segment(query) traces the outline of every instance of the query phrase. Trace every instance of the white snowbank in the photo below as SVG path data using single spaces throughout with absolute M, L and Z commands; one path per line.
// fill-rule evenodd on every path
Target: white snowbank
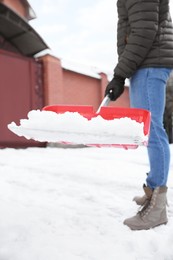
M 58 114 L 54 112 L 47 111 L 33 110 L 28 113 L 28 119 L 24 119 L 20 120 L 20 126 L 18 126 L 13 122 L 7 126 L 8 128 L 17 135 L 26 137 L 27 139 L 31 138 L 38 141 L 59 142 L 63 142 L 88 145 L 89 144 L 108 144 L 106 145 L 115 144 L 143 144 L 147 142 L 148 136 L 144 136 L 143 130 L 144 124 L 136 122 L 136 121 L 129 118 L 123 118 L 111 120 L 105 120 L 100 116 L 94 117 L 90 120 L 89 120 L 76 112 L 66 112 L 63 114 Z

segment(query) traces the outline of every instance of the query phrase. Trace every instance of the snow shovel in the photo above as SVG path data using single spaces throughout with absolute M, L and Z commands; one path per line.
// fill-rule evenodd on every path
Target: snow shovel
M 64 114 L 68 112 L 72 114 L 77 113 L 84 118 L 87 119 L 88 125 L 90 121 L 91 122 L 89 127 L 93 128 L 92 121 L 97 125 L 97 129 L 90 134 L 91 136 L 85 140 L 80 141 L 80 136 L 82 135 L 86 137 L 84 132 L 77 133 L 76 140 L 72 138 L 72 142 L 69 138 L 60 141 L 61 143 L 68 144 L 77 144 L 81 143 L 87 146 L 104 147 L 116 147 L 128 149 L 136 149 L 140 145 L 146 146 L 148 142 L 149 133 L 150 129 L 150 112 L 146 110 L 142 109 L 128 108 L 108 107 L 110 100 L 109 96 L 106 96 L 101 103 L 97 111 L 95 112 L 93 106 L 55 105 L 45 106 L 41 111 L 47 111 L 54 112 L 58 114 Z M 104 126 L 100 121 L 100 126 L 97 121 L 100 117 L 104 122 Z M 141 127 L 136 132 L 137 125 Z M 97 132 L 100 135 L 98 139 Z M 99 129 L 102 129 L 101 133 L 100 133 Z M 131 127 L 133 122 L 133 127 Z
M 128 108 L 108 107 L 110 100 L 109 96 L 106 96 L 96 112 L 92 106 L 57 105 L 46 106 L 41 110 L 33 110 L 28 113 L 28 119 L 20 119 L 20 125 L 18 126 L 13 122 L 7 126 L 10 130 L 19 136 L 23 136 L 28 139 L 31 139 L 42 142 L 50 142 L 74 145 L 79 144 L 97 147 L 116 147 L 128 149 L 135 149 L 139 146 L 147 146 L 150 128 L 150 112 L 146 110 L 142 109 Z
M 150 112 L 146 110 L 142 109 L 128 108 L 108 107 L 110 100 L 109 96 L 106 96 L 96 112 L 92 106 L 56 105 L 45 106 L 42 110 L 33 110 L 28 113 L 28 119 L 20 119 L 20 125 L 18 126 L 13 122 L 7 126 L 10 130 L 19 136 L 23 136 L 28 139 L 31 139 L 42 142 L 50 142 L 74 145 L 79 144 L 88 146 L 101 147 L 122 147 L 126 149 L 135 149 L 141 145 L 147 146 L 150 128 Z

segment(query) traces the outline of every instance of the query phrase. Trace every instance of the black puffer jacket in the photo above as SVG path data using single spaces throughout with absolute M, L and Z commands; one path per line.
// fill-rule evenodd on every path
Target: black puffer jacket
M 117 65 L 114 71 L 117 75 L 127 78 L 131 77 L 136 70 L 142 67 L 168 67 L 173 68 L 173 28 L 171 19 L 169 11 L 169 0 L 117 0 L 118 19 L 118 26 L 117 41 L 119 60 Z

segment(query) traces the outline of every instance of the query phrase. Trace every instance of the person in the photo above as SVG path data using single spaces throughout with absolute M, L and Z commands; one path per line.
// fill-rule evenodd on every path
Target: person
M 118 18 L 117 41 L 118 62 L 114 70 L 113 78 L 106 87 L 105 94 L 109 96 L 113 102 L 123 93 L 125 79 L 129 77 L 130 83 L 130 101 L 131 107 L 145 109 L 151 111 L 151 119 L 150 134 L 147 148 L 149 161 L 150 170 L 146 178 L 146 182 L 143 186 L 144 192 L 144 196 L 140 197 L 135 197 L 134 200 L 141 208 L 135 216 L 125 219 L 124 224 L 133 230 L 146 230 L 162 224 L 166 224 L 168 220 L 167 217 L 167 184 L 170 160 L 170 154 L 168 138 L 163 125 L 163 118 L 165 103 L 166 84 L 173 67 L 173 28 L 169 10 L 169 0 L 117 0 Z

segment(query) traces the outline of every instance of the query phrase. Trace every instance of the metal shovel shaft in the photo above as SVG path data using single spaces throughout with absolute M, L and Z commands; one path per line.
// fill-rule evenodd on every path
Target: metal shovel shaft
M 106 96 L 105 97 L 101 103 L 96 113 L 97 115 L 99 113 L 102 107 L 107 106 L 108 106 L 108 105 L 110 101 L 110 99 L 108 95 Z

